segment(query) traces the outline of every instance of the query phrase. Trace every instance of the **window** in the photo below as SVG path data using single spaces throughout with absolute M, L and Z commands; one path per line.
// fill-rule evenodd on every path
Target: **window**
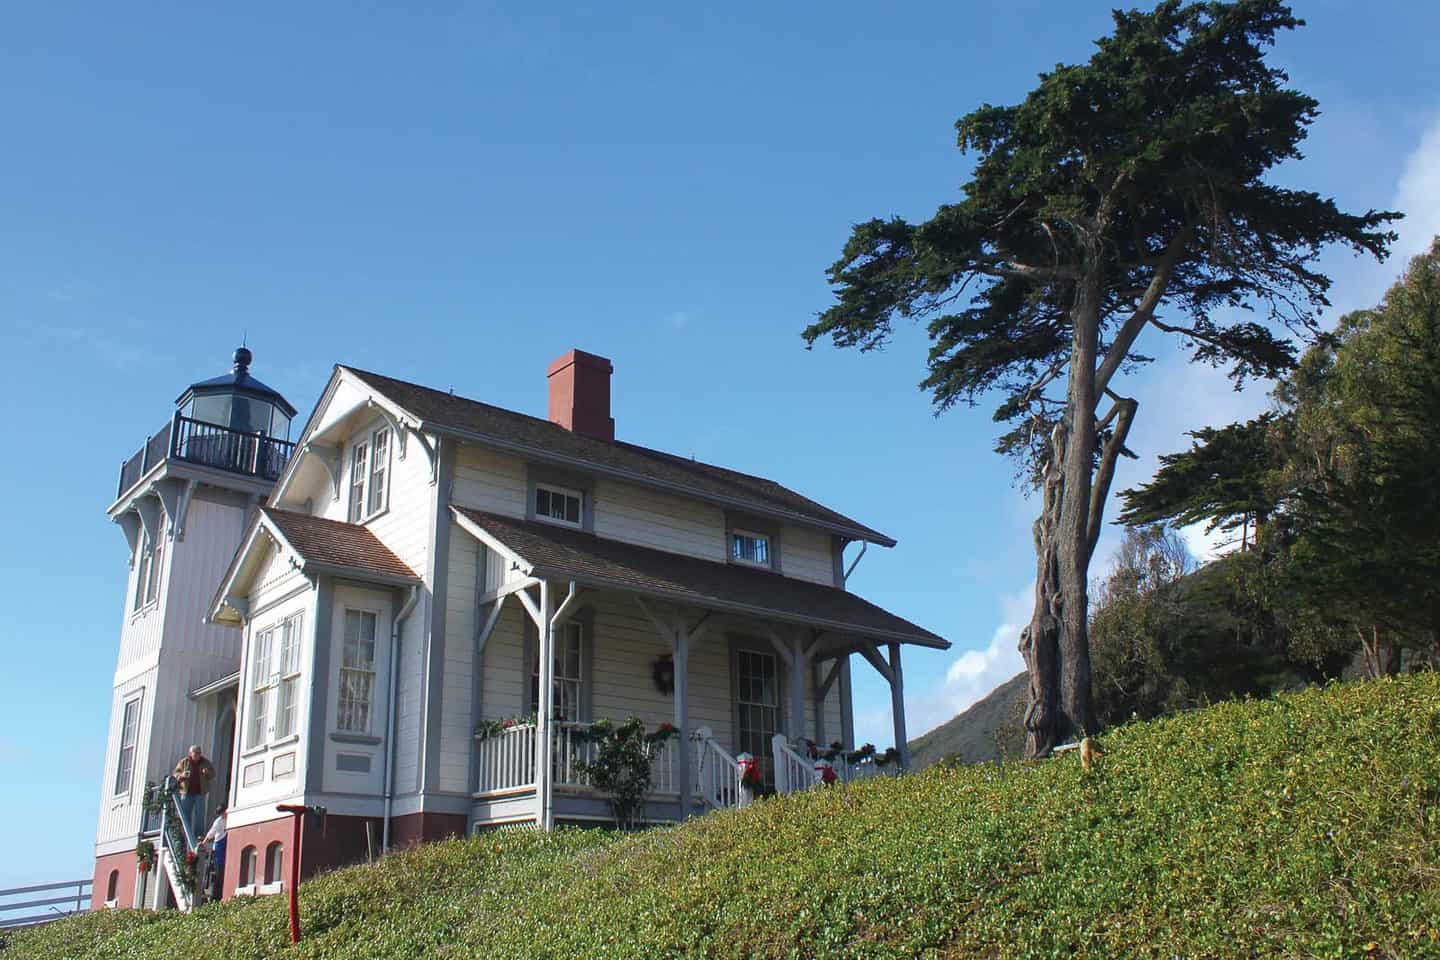
M 121 736 L 114 789 L 115 796 L 125 795 L 130 792 L 133 780 L 134 760 L 138 737 L 138 729 L 142 697 L 138 696 L 125 702 L 123 710 Z
M 267 847 L 265 856 L 264 883 L 268 885 L 280 883 L 282 878 L 283 844 L 279 841 L 272 841 Z
M 255 747 L 265 743 L 269 718 L 269 703 L 271 680 L 271 651 L 274 629 L 265 629 L 254 634 L 252 645 L 252 662 L 250 711 L 246 746 Z
M 164 532 L 162 528 L 158 541 L 153 541 L 147 533 L 141 532 L 139 549 L 137 555 L 137 571 L 132 609 L 137 611 L 158 599 L 160 577 L 163 565 L 163 552 Z
M 298 708 L 302 614 L 296 613 L 278 624 L 255 633 L 252 648 L 251 693 L 246 745 L 253 748 L 264 744 L 270 739 L 281 740 L 296 733 L 296 715 Z M 277 636 L 279 641 L 278 652 L 275 648 Z
M 245 887 L 255 886 L 256 881 L 257 859 L 257 852 L 255 846 L 246 846 L 241 853 L 239 864 L 238 886 Z
M 387 426 L 373 432 L 355 443 L 351 453 L 348 519 L 352 522 L 360 522 L 384 509 L 388 501 L 388 477 L 390 461 L 391 431 Z
M 582 712 L 581 697 L 583 686 L 582 643 L 582 629 L 580 624 L 572 622 L 564 625 L 556 635 L 555 664 L 553 687 L 553 716 L 560 719 L 579 720 Z M 539 674 L 540 662 L 538 648 L 532 666 L 531 701 L 535 709 L 539 709 Z
M 582 494 L 578 491 L 557 487 L 545 486 L 537 484 L 535 488 L 535 518 L 549 522 L 578 526 L 582 526 Z
M 345 616 L 342 662 L 340 671 L 337 726 L 340 731 L 367 733 L 369 729 L 375 682 L 375 640 L 377 616 L 374 612 L 346 609 Z
M 730 557 L 734 562 L 766 567 L 772 566 L 770 544 L 770 538 L 766 535 L 738 529 L 730 532 Z
M 280 629 L 279 677 L 276 712 L 276 739 L 283 739 L 294 733 L 300 670 L 301 624 L 302 616 L 298 614 L 285 620 Z
M 367 475 L 368 453 L 368 443 L 358 441 L 352 449 L 350 480 L 350 493 L 348 517 L 350 522 L 357 522 L 363 519 L 365 503 L 365 487 Z
M 109 875 L 107 882 L 105 898 L 105 905 L 108 907 L 115 907 L 118 894 L 119 870 L 112 870 Z
M 752 754 L 756 759 L 766 785 L 773 788 L 772 738 L 779 730 L 780 703 L 779 698 L 778 665 L 774 654 L 742 649 L 735 652 L 736 704 L 738 737 L 736 746 L 738 751 Z
M 382 430 L 375 433 L 373 438 L 367 509 L 367 514 L 373 514 L 384 508 L 389 461 L 388 452 L 389 430 Z

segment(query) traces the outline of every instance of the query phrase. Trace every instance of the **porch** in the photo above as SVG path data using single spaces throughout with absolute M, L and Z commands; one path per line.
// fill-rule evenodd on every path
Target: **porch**
M 820 756 L 807 743 L 793 744 L 782 734 L 773 735 L 768 765 L 774 778 L 757 791 L 745 787 L 742 765 L 706 727 L 690 734 L 690 802 L 682 807 L 679 768 L 682 752 L 674 739 L 657 742 L 651 749 L 651 783 L 640 818 L 647 824 L 669 823 L 711 810 L 743 806 L 760 792 L 793 793 L 825 785 Z M 473 820 L 475 827 L 538 820 L 537 722 L 522 722 L 491 733 L 476 733 L 477 776 Z M 566 721 L 551 725 L 551 781 L 554 790 L 553 813 L 557 821 L 590 821 L 611 819 L 607 797 L 594 789 L 585 770 L 597 757 L 597 744 L 585 734 L 592 724 Z M 833 771 L 835 783 L 841 785 L 899 771 L 899 763 L 887 764 L 873 755 L 847 758 L 841 750 L 823 763 Z
M 649 731 L 672 725 L 676 734 L 653 745 L 651 788 L 641 815 L 646 822 L 666 822 L 743 803 L 741 753 L 753 756 L 762 792 L 795 792 L 829 779 L 842 783 L 880 774 L 883 762 L 872 754 L 832 757 L 829 775 L 817 766 L 814 743 L 854 752 L 849 685 L 851 654 L 859 654 L 891 685 L 897 768 L 905 766 L 902 643 L 946 646 L 942 639 L 841 589 L 761 571 L 686 557 L 541 524 L 455 508 L 456 523 L 477 545 L 475 731 L 470 749 L 471 827 L 531 821 L 547 828 L 562 821 L 610 820 L 608 798 L 592 788 L 584 772 L 596 749 L 586 732 L 594 719 L 638 717 Z

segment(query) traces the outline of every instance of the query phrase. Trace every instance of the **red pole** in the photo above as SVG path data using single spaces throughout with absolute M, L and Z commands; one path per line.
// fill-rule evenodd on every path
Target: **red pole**
M 297 944 L 300 939 L 300 929 L 298 907 L 298 891 L 302 819 L 308 808 L 302 805 L 283 804 L 277 806 L 277 810 L 292 814 L 292 840 L 289 871 L 288 891 L 290 935 L 292 944 Z

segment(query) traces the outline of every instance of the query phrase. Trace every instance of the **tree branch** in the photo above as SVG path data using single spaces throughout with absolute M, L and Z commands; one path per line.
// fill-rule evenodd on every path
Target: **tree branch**
M 1090 493 L 1085 538 L 1085 554 L 1087 565 L 1098 541 L 1105 504 L 1112 481 L 1117 460 L 1124 446 L 1139 403 L 1134 398 L 1116 398 L 1116 405 L 1107 416 L 1116 415 L 1116 423 L 1113 431 L 1103 446 L 1101 458 Z
M 1171 240 L 1159 262 L 1138 307 L 1116 335 L 1096 375 L 1096 395 L 1107 389 L 1110 381 L 1119 369 L 1135 340 L 1147 322 L 1153 320 L 1153 313 L 1163 296 L 1184 248 L 1193 234 L 1193 228 L 1187 225 Z

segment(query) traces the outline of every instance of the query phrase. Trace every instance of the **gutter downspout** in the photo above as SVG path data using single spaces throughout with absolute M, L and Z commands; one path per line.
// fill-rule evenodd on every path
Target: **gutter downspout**
M 390 848 L 391 816 L 394 785 L 394 735 L 398 688 L 397 679 L 399 668 L 398 660 L 401 629 L 417 603 L 419 595 L 419 585 L 412 585 L 404 605 L 393 620 L 390 646 L 389 673 L 387 685 L 387 702 L 383 783 L 385 788 L 381 856 L 389 854 Z

